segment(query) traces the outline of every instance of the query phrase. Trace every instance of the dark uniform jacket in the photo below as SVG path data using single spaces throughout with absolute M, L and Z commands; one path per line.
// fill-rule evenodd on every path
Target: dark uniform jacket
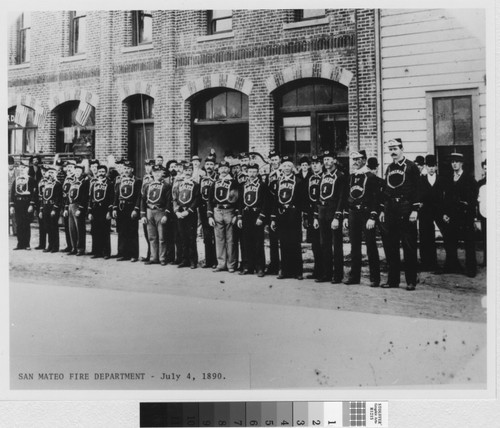
M 238 198 L 238 184 L 229 174 L 223 178 L 221 176 L 216 180 L 210 192 L 208 200 L 208 208 L 207 213 L 208 217 L 214 217 L 214 208 L 222 208 L 226 209 L 237 208 Z
M 52 206 L 52 209 L 57 210 L 63 208 L 63 194 L 62 185 L 59 181 L 55 180 L 47 180 L 43 188 L 41 203 L 43 207 Z
M 82 175 L 79 179 L 76 179 L 72 182 L 68 192 L 66 204 L 66 208 L 67 210 L 70 204 L 77 204 L 80 210 L 86 210 L 88 206 L 89 194 L 89 184 L 90 180 L 85 176 Z
M 371 172 L 367 170 L 363 170 L 350 175 L 349 180 L 349 185 L 347 203 L 348 210 L 361 211 L 369 212 L 369 219 L 376 220 L 380 208 L 378 192 L 379 192 L 379 182 L 376 176 Z
M 311 221 L 313 220 L 315 210 L 317 210 L 317 205 L 319 198 L 320 185 L 323 173 L 321 171 L 318 173 L 311 173 L 308 177 L 305 184 L 307 188 L 308 202 L 307 212 L 308 214 L 308 220 Z
M 139 213 L 140 209 L 141 197 L 142 182 L 134 176 L 129 177 L 125 176 L 119 176 L 115 182 L 114 195 L 113 210 L 122 210 L 125 205 L 133 206 L 133 209 Z
M 175 213 L 179 212 L 188 211 L 191 213 L 195 213 L 199 205 L 200 201 L 200 187 L 198 182 L 191 178 L 184 178 L 179 184 L 177 190 L 173 196 L 173 208 Z
M 35 208 L 38 193 L 37 186 L 35 181 L 32 177 L 26 176 L 17 176 L 12 184 L 10 196 L 10 205 L 12 208 L 15 204 L 15 202 L 22 202 L 27 203 Z
M 322 176 L 320 184 L 318 202 L 315 207 L 314 216 L 315 218 L 319 218 L 321 212 L 327 218 L 334 218 L 339 219 L 342 217 L 346 201 L 346 179 L 345 174 L 338 169 L 336 169 L 332 172 L 325 171 Z
M 90 185 L 89 196 L 88 214 L 92 214 L 92 211 L 98 208 L 106 208 L 110 215 L 113 207 L 114 193 L 114 189 L 113 184 L 110 179 L 105 177 L 104 179 L 94 179 Z
M 211 190 L 216 180 L 216 175 L 214 172 L 212 175 L 208 175 L 208 172 L 205 176 L 201 176 L 200 179 L 200 189 L 201 199 L 200 204 L 206 206 L 208 205 L 208 201 Z
M 307 202 L 307 195 L 305 186 L 305 182 L 293 173 L 287 176 L 282 173 L 277 183 L 276 192 L 271 210 L 271 220 L 276 220 L 277 216 L 282 213 L 291 208 L 293 208 L 300 212 L 306 213 L 308 205 Z
M 473 177 L 463 172 L 458 180 L 454 181 L 453 176 L 447 181 L 444 194 L 443 213 L 451 218 L 465 218 L 469 219 L 474 218 L 476 210 L 477 196 L 477 183 Z
M 75 179 L 75 175 L 69 176 L 66 175 L 64 181 L 62 182 L 63 196 L 63 202 L 64 206 L 66 206 L 70 203 L 68 203 L 68 198 L 69 190 L 72 184 Z
M 172 187 L 169 183 L 162 179 L 157 181 L 153 179 L 143 186 L 141 202 L 141 216 L 145 216 L 148 208 L 164 211 L 166 216 L 171 213 L 171 209 Z
M 418 211 L 420 204 L 420 195 L 419 191 L 420 183 L 420 172 L 418 168 L 413 162 L 405 158 L 400 161 L 391 163 L 387 166 L 385 177 L 386 184 L 383 197 L 385 201 L 384 210 L 386 209 L 391 200 L 406 205 L 405 212 Z
M 237 214 L 239 219 L 241 219 L 245 211 L 252 211 L 262 220 L 266 219 L 267 213 L 268 191 L 266 185 L 258 175 L 255 179 L 251 180 L 248 177 L 246 181 L 240 188 L 240 195 Z

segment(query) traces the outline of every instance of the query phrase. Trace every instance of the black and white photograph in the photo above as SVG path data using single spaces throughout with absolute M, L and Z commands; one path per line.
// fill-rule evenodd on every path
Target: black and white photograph
M 8 129 L 8 181 L 4 208 L 8 229 L 6 240 L 8 351 L 7 396 L 44 398 L 44 393 L 63 401 L 74 394 L 135 393 L 163 392 L 175 402 L 177 394 L 221 394 L 227 400 L 233 392 L 276 394 L 303 392 L 302 401 L 316 397 L 439 398 L 495 398 L 496 385 L 496 222 L 486 218 L 495 214 L 494 69 L 493 40 L 488 39 L 495 3 L 489 1 L 440 7 L 441 2 L 385 7 L 382 1 L 360 7 L 344 2 L 314 2 L 325 9 L 286 9 L 283 3 L 236 9 L 203 9 L 203 4 L 156 4 L 153 10 L 127 10 L 118 4 L 107 9 L 66 10 L 77 4 L 19 9 L 10 4 L 7 14 L 6 62 Z

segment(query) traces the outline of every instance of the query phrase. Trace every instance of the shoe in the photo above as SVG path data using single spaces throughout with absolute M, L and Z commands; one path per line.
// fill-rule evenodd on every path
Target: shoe
M 54 250 L 49 251 L 52 253 L 57 253 L 60 251 L 58 249 L 54 249 Z
M 148 257 L 142 257 L 141 256 L 140 261 L 147 262 L 151 259 Z
M 227 270 L 229 271 L 227 272 L 231 273 L 234 273 L 235 271 L 235 269 L 231 268 Z
M 44 249 L 43 252 L 46 253 L 53 251 L 49 248 L 46 249 Z
M 342 283 L 342 278 L 334 278 L 331 280 L 331 284 L 337 284 Z
M 326 277 L 319 277 L 321 278 L 316 278 L 315 281 L 316 283 L 320 283 L 329 282 L 329 279 Z
M 111 257 L 109 255 L 105 255 L 103 258 L 105 260 L 107 260 Z
M 64 253 L 68 252 L 68 253 L 72 251 L 73 250 L 69 247 L 67 247 L 64 249 L 60 251 Z
M 133 263 L 137 262 L 138 260 L 138 258 L 132 258 L 129 260 Z
M 353 278 L 349 278 L 343 282 L 346 285 L 360 284 L 360 281 Z
M 190 266 L 190 269 L 196 269 L 197 268 L 197 264 L 192 263 Z
M 183 262 L 179 264 L 178 267 L 179 268 L 189 267 L 190 266 L 189 263 L 188 263 Z
M 309 274 L 304 277 L 307 279 L 317 279 L 317 276 L 313 274 Z
M 213 272 L 219 272 L 226 271 L 226 270 L 225 268 L 221 268 L 217 267 L 213 269 Z
M 93 254 L 95 255 L 93 255 L 89 258 L 94 259 L 100 258 L 103 256 L 99 255 Z
M 264 270 L 263 272 L 262 270 L 257 272 L 257 276 L 261 278 L 265 276 Z
M 245 269 L 241 271 L 240 270 L 239 275 L 245 275 L 249 274 L 249 271 L 247 269 Z
M 68 255 L 76 255 L 77 253 L 77 251 L 72 251 L 68 252 Z
M 12 249 L 15 250 L 13 251 L 25 249 L 21 247 L 16 247 Z
M 369 286 L 373 288 L 379 287 L 380 285 L 380 283 L 375 281 L 371 281 L 373 282 L 370 282 Z
M 130 258 L 124 257 L 119 257 L 115 260 L 118 261 L 126 261 L 130 260 Z
M 414 284 L 408 284 L 406 288 L 406 290 L 410 291 L 414 291 L 416 289 L 416 285 Z
M 397 285 L 386 283 L 385 283 L 381 285 L 381 288 L 399 288 L 399 284 Z
M 150 265 L 157 264 L 160 262 L 148 260 L 144 262 L 144 265 Z
M 78 252 L 77 251 L 76 256 L 84 256 L 85 254 L 85 252 Z
M 304 279 L 302 275 L 299 275 L 295 278 L 298 280 L 303 280 Z
M 34 248 L 36 250 L 43 250 L 44 248 L 45 247 L 40 245 Z
M 277 279 L 281 280 L 282 279 L 286 279 L 286 278 L 283 274 L 279 274 L 277 277 Z
M 160 264 L 162 266 L 166 266 L 168 263 L 165 261 L 161 261 Z

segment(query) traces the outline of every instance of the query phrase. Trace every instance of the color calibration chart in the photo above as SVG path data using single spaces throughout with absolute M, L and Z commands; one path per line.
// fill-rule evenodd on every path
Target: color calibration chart
M 388 402 L 349 401 L 327 402 L 313 402 L 295 401 L 293 402 L 210 402 L 188 403 L 160 403 L 146 402 L 140 403 L 140 428 L 189 427 L 297 427 L 373 427 L 388 428 Z

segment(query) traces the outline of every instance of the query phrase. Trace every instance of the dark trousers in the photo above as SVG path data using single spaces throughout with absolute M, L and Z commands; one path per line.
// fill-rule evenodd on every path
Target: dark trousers
M 483 264 L 486 268 L 487 258 L 487 243 L 486 226 L 487 228 L 486 222 L 486 218 L 481 216 L 480 215 L 481 233 L 482 239 L 483 259 Z
M 385 214 L 385 225 L 387 229 L 387 259 L 389 272 L 388 275 L 388 284 L 395 287 L 399 286 L 400 280 L 401 263 L 400 254 L 400 244 L 402 244 L 404 257 L 404 265 L 405 277 L 407 284 L 416 284 L 417 274 L 417 231 L 416 222 L 409 222 L 410 208 L 408 203 L 398 203 L 394 202 L 390 206 Z
M 182 250 L 179 236 L 178 221 L 177 217 L 173 214 L 168 216 L 167 222 L 164 229 L 166 246 L 166 261 L 169 263 L 175 262 L 180 263 L 182 260 Z
M 319 225 L 321 250 L 323 258 L 323 271 L 321 277 L 330 279 L 330 278 L 339 283 L 343 277 L 343 267 L 344 262 L 343 257 L 343 246 L 342 227 L 341 220 L 339 220 L 339 229 L 334 230 L 330 227 L 334 217 L 322 215 L 320 206 Z
M 442 234 L 444 233 L 444 222 L 441 215 L 436 210 L 423 206 L 419 212 L 419 222 L 420 256 L 420 260 L 422 265 L 422 269 L 427 270 L 432 270 L 437 268 L 437 256 L 435 234 L 435 227 L 434 223 L 436 223 Z
M 376 228 L 367 229 L 366 224 L 369 218 L 369 212 L 362 210 L 349 210 L 349 235 L 351 246 L 351 269 L 349 277 L 359 283 L 361 275 L 362 247 L 362 238 L 364 234 L 370 272 L 370 281 L 380 283 L 380 268 L 379 255 L 376 240 Z
M 69 251 L 71 251 L 73 250 L 72 245 L 71 238 L 69 230 L 69 214 L 68 217 L 63 217 L 64 228 L 66 241 L 66 246 Z
M 277 228 L 281 258 L 281 274 L 286 277 L 295 277 L 303 274 L 303 265 L 301 249 L 302 234 L 301 219 L 301 212 L 295 208 L 288 208 L 277 215 Z
M 108 212 L 107 207 L 95 207 L 93 210 L 93 220 L 91 221 L 92 241 L 93 254 L 97 256 L 110 256 L 111 252 L 110 238 L 111 222 L 105 218 Z
M 117 216 L 118 246 L 118 253 L 120 257 L 131 258 L 138 259 L 139 253 L 138 222 L 138 216 L 132 220 L 131 216 L 134 207 L 133 204 L 125 204 L 117 210 Z
M 463 240 L 465 249 L 465 261 L 466 273 L 472 276 L 476 274 L 477 268 L 474 231 L 474 216 L 467 212 L 464 213 L 460 212 L 450 218 L 450 221 L 446 227 L 445 238 L 446 258 L 445 269 L 454 270 L 461 270 L 457 253 L 459 240 Z
M 247 261 L 244 268 L 251 272 L 258 271 L 256 272 L 264 271 L 265 265 L 264 238 L 264 223 L 257 227 L 256 222 L 259 217 L 257 213 L 251 210 L 244 210 L 242 218 L 242 239 Z
M 308 230 L 308 234 L 311 245 L 314 261 L 313 273 L 312 274 L 314 278 L 320 278 L 322 274 L 323 266 L 323 257 L 321 249 L 320 234 L 320 230 L 310 226 Z
M 151 246 L 149 234 L 148 229 L 148 224 L 143 224 L 143 232 L 147 245 L 147 252 L 146 259 L 150 259 L 151 255 Z M 162 229 L 162 240 L 165 238 L 163 228 Z
M 180 238 L 182 249 L 182 263 L 187 264 L 193 265 L 197 265 L 198 261 L 198 257 L 196 241 L 197 234 L 198 218 L 197 213 L 190 213 L 187 217 L 178 219 L 179 226 Z
M 217 265 L 216 249 L 215 242 L 215 237 L 214 228 L 208 224 L 207 210 L 206 206 L 202 205 L 199 209 L 201 225 L 202 225 L 203 239 L 205 251 L 205 263 L 207 267 L 213 267 Z
M 15 212 L 15 217 L 17 224 L 17 242 L 18 240 L 17 248 L 26 248 L 30 246 L 31 232 L 31 227 L 30 225 L 33 218 L 33 214 L 27 211 L 30 205 L 28 201 L 16 201 L 14 206 Z
M 238 267 L 240 270 L 247 269 L 248 261 L 245 247 L 243 241 L 243 232 L 239 228 L 235 226 L 233 230 L 233 235 L 234 243 L 236 250 L 236 260 L 242 262 L 239 262 Z
M 279 247 L 280 249 L 278 233 L 269 228 L 269 236 L 270 254 L 270 258 L 269 271 L 278 271 L 280 267 L 280 258 Z
M 47 251 L 55 252 L 59 251 L 59 227 L 58 223 L 59 219 L 59 210 L 54 210 L 53 205 L 45 205 L 42 209 L 43 220 L 44 226 L 47 231 L 48 235 L 48 244 Z M 54 211 L 55 215 L 53 216 L 50 214 Z
M 69 204 L 69 229 L 72 246 L 73 251 L 77 251 L 79 253 L 85 253 L 86 239 L 85 214 L 85 210 L 79 208 L 77 204 Z M 79 216 L 76 215 L 77 211 L 80 211 Z
M 38 247 L 44 249 L 45 249 L 47 241 L 47 237 L 48 231 L 46 227 L 46 225 L 43 219 L 43 213 L 42 216 L 42 220 L 38 215 L 39 235 L 39 242 Z M 40 207 L 39 212 L 43 212 L 43 207 Z

